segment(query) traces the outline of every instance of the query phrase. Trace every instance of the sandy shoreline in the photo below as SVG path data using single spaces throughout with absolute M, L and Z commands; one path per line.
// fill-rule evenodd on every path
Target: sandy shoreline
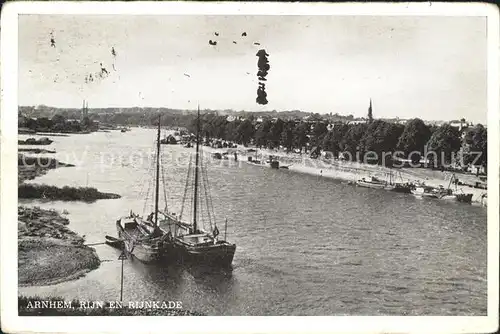
M 319 176 L 353 182 L 362 178 L 377 177 L 383 180 L 388 179 L 390 173 L 392 173 L 392 178 L 397 182 L 403 182 L 424 183 L 427 185 L 437 187 L 441 185 L 447 189 L 453 173 L 447 172 L 443 172 L 426 168 L 389 168 L 377 165 L 372 165 L 353 162 L 335 160 L 331 161 L 309 158 L 308 156 L 295 153 L 287 153 L 280 151 L 276 151 L 265 149 L 259 149 L 258 152 L 247 152 L 248 149 L 256 149 L 252 147 L 245 148 L 240 146 L 235 149 L 219 149 L 203 146 L 203 151 L 210 153 L 221 152 L 230 152 L 228 156 L 230 160 L 234 160 L 234 156 L 233 152 L 237 152 L 239 162 L 247 162 L 249 156 L 263 161 L 270 155 L 276 156 L 280 162 L 280 165 L 288 166 L 288 169 L 295 172 Z M 482 203 L 482 195 L 487 193 L 487 190 L 483 189 L 472 188 L 467 186 L 457 185 L 456 190 L 460 192 L 473 194 L 472 201 L 478 203 Z M 474 183 L 479 180 L 475 175 L 455 173 L 455 175 L 461 182 Z M 455 189 L 454 184 L 451 188 Z

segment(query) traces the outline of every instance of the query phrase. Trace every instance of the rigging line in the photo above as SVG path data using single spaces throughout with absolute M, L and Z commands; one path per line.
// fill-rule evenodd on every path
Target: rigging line
M 143 197 L 147 195 L 147 193 L 144 193 L 145 189 L 145 185 L 149 183 L 145 182 L 144 182 L 146 177 L 147 177 L 149 181 L 151 179 L 150 176 L 151 176 L 154 164 L 153 165 L 149 159 L 148 158 L 148 162 L 150 162 L 148 166 L 147 173 L 141 177 L 141 189 L 139 193 L 140 197 Z M 151 144 L 154 145 L 154 142 Z
M 149 164 L 146 174 L 144 175 L 140 178 L 141 186 L 139 193 L 139 196 L 142 197 L 145 195 L 144 190 L 145 190 L 145 186 L 147 183 L 148 182 L 144 182 L 146 177 L 150 178 L 152 168 L 152 164 Z
M 206 186 L 204 181 L 203 172 L 204 168 L 203 161 L 203 150 L 201 150 L 200 159 L 200 169 L 202 185 L 202 190 L 200 194 L 201 197 L 203 195 L 203 192 L 205 192 L 205 198 L 206 196 Z M 208 222 L 211 230 L 210 212 L 209 211 L 207 206 L 207 212 L 206 210 L 205 214 L 208 219 Z M 207 231 L 206 220 L 203 221 L 204 230 Z M 203 211 L 203 203 L 201 198 L 200 199 L 201 204 L 200 206 L 202 209 L 202 213 Z
M 208 182 L 205 165 L 204 166 L 203 159 L 201 159 L 202 163 L 201 162 L 202 170 L 202 177 L 204 188 L 205 199 L 206 203 L 208 218 L 210 226 L 210 229 L 213 230 L 211 213 L 210 210 L 209 199 L 208 186 Z
M 212 195 L 211 187 L 209 181 L 208 174 L 208 170 L 205 171 L 206 175 L 207 182 L 208 188 L 208 194 L 213 217 L 214 221 L 216 220 L 214 207 L 213 206 L 213 199 L 211 193 Z
M 151 197 L 150 210 L 151 212 L 155 212 L 155 202 L 157 199 L 155 195 L 155 190 L 154 190 L 156 182 L 156 177 L 158 177 L 158 175 L 156 175 L 156 171 L 154 171 L 155 178 L 154 176 L 151 180 L 152 185 L 151 188 L 151 193 L 152 193 Z M 158 158 L 158 157 L 156 157 L 155 162 L 155 168 Z
M 208 170 L 206 167 L 204 171 L 205 172 L 205 176 L 208 189 L 208 197 L 210 204 L 210 208 L 212 211 L 212 216 L 214 221 L 214 225 L 216 222 L 215 211 L 213 207 L 213 202 L 211 194 L 211 189 L 208 176 Z
M 208 176 L 207 168 L 205 168 L 204 172 L 205 176 L 206 190 L 206 195 L 207 209 L 210 213 L 211 217 L 211 224 L 212 232 L 215 227 L 216 221 L 215 214 L 213 208 L 210 190 L 210 186 Z M 212 224 L 212 220 L 213 222 L 213 227 Z
M 203 179 L 204 177 L 204 182 L 205 200 L 206 202 L 208 219 L 209 219 L 210 230 L 213 231 L 213 227 L 212 222 L 214 218 L 212 213 L 210 210 L 208 194 L 208 180 L 206 177 L 206 171 L 205 162 L 203 162 L 202 176 Z M 203 161 L 203 157 L 202 160 Z
M 203 204 L 204 186 L 203 169 L 203 160 L 200 152 L 199 166 L 200 180 L 199 178 L 200 184 L 200 211 L 203 212 Z M 205 229 L 205 225 L 204 223 L 204 227 Z
M 148 184 L 148 188 L 146 193 L 146 197 L 143 209 L 143 216 L 145 215 L 146 209 L 148 203 L 150 191 L 151 191 L 152 185 L 154 183 L 154 179 L 150 178 L 150 182 Z
M 180 220 L 182 219 L 183 211 L 184 213 L 185 202 L 188 190 L 189 184 L 190 173 L 191 169 L 192 155 L 190 157 L 186 179 L 185 187 L 184 192 L 179 219 Z
M 195 185 L 195 178 L 193 177 L 192 185 L 191 206 L 191 211 L 193 216 L 192 216 L 191 220 L 194 222 L 194 204 L 194 199 L 195 193 L 194 189 Z M 193 168 L 197 168 L 196 166 Z
M 200 217 L 199 222 L 200 220 L 203 227 L 203 230 L 206 230 L 205 219 L 203 216 L 204 213 L 203 208 L 203 201 L 201 200 L 203 195 L 203 180 L 202 173 L 200 176 L 200 172 L 202 169 L 202 164 L 201 151 L 203 150 L 200 150 L 199 155 L 199 163 L 198 167 L 199 181 L 198 179 L 199 185 L 198 183 L 199 188 L 198 195 L 198 199 L 200 199 L 200 201 L 196 201 L 200 204 L 199 205 L 198 209 Z
M 163 188 L 163 192 L 165 204 L 164 210 L 167 214 L 168 212 L 168 206 L 167 199 L 166 186 L 165 173 L 165 169 L 163 165 L 162 166 L 161 162 L 160 160 L 160 165 L 162 177 Z

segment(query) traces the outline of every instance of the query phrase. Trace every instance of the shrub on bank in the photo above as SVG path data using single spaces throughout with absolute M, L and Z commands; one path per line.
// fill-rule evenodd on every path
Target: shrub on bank
M 31 184 L 20 184 L 18 190 L 18 197 L 20 198 L 31 199 L 36 198 L 69 201 L 78 201 L 92 202 L 99 199 L 114 199 L 122 197 L 120 195 L 111 193 L 101 193 L 96 188 L 86 187 L 73 187 L 65 186 L 61 188 L 55 186 Z

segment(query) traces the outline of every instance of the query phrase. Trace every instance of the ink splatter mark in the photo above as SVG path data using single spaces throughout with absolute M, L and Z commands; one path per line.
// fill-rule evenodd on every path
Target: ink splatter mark
M 184 72 L 184 76 L 190 77 L 190 75 L 185 73 Z
M 213 33 L 216 35 L 214 36 L 219 36 L 219 33 L 217 32 Z
M 243 32 L 241 36 L 245 37 L 246 35 L 247 37 L 247 33 L 245 32 Z
M 113 57 L 116 57 L 116 52 L 114 48 L 115 47 L 112 47 L 111 52 Z
M 259 58 L 257 63 L 258 67 L 257 75 L 259 82 L 259 86 L 257 91 L 257 95 L 256 102 L 259 104 L 264 105 L 268 103 L 267 96 L 265 89 L 265 84 L 261 81 L 267 81 L 266 77 L 270 68 L 269 62 L 267 57 L 270 55 L 263 49 L 261 49 L 255 54 Z
M 266 77 L 270 68 L 269 62 L 267 58 L 269 56 L 264 49 L 262 49 L 257 52 L 256 56 L 259 57 L 258 64 L 258 66 L 259 70 L 257 74 L 258 78 L 262 81 L 266 81 Z
M 209 44 L 214 46 L 217 45 L 217 41 L 215 41 L 209 40 Z
M 254 42 L 254 45 L 260 45 L 260 43 L 256 42 Z
M 55 39 L 53 34 L 53 30 L 50 34 L 50 39 L 51 47 L 55 47 L 54 48 L 56 47 L 55 42 L 56 44 Z
M 265 84 L 263 83 L 259 83 L 259 86 L 257 91 L 257 95 L 256 102 L 259 104 L 264 105 L 268 103 L 267 97 L 267 93 L 265 91 Z
M 237 42 L 235 41 L 233 41 L 233 44 L 237 44 Z
M 106 68 L 103 67 L 102 63 L 100 63 L 101 70 L 100 71 L 99 76 L 102 78 L 108 75 L 109 75 L 109 73 Z

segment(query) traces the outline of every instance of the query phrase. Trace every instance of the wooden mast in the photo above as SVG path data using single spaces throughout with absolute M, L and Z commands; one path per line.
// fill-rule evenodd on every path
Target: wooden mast
M 156 169 L 156 179 L 155 200 L 155 226 L 158 226 L 158 213 L 159 191 L 159 183 L 160 163 L 160 127 L 161 115 L 159 115 L 158 122 L 157 140 Z
M 197 212 L 198 190 L 198 175 L 199 153 L 199 143 L 200 139 L 199 135 L 200 127 L 200 119 L 199 121 L 200 116 L 199 105 L 198 106 L 197 116 L 196 137 L 196 145 L 195 168 L 195 177 L 194 192 L 194 196 L 193 229 L 193 233 L 197 233 L 198 232 L 197 223 Z

